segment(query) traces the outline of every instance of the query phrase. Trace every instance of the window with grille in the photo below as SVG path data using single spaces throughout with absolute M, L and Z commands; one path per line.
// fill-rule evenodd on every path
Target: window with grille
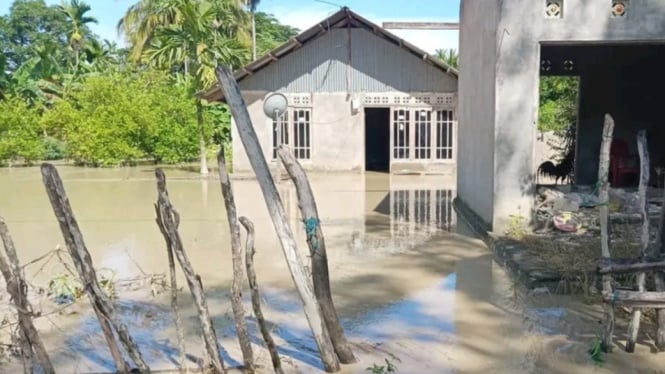
M 431 111 L 427 110 L 417 110 L 415 113 L 415 159 L 427 159 L 431 158 Z
M 402 109 L 393 111 L 393 137 L 394 141 L 393 154 L 393 159 L 407 159 L 411 156 L 409 155 L 410 125 L 410 111 Z
M 294 155 L 297 159 L 311 159 L 311 109 L 305 108 L 291 108 L 286 112 L 282 116 L 272 123 L 273 128 L 272 145 L 273 149 L 272 154 L 273 159 L 277 159 L 277 148 L 281 143 L 292 148 Z M 281 133 L 281 142 L 279 141 Z
M 311 134 L 310 130 L 311 118 L 311 109 L 302 109 L 294 109 L 292 118 L 293 124 L 293 149 L 296 159 L 310 159 L 311 155 Z
M 437 138 L 436 139 L 436 159 L 453 159 L 453 133 L 454 127 L 453 112 L 450 110 L 438 110 L 436 113 Z

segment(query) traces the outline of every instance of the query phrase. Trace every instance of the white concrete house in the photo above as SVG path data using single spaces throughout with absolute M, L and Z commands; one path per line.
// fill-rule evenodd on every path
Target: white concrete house
M 534 155 L 539 109 L 539 80 L 541 75 L 573 75 L 580 78 L 575 165 L 575 180 L 577 184 L 592 185 L 597 181 L 598 161 L 604 114 L 609 113 L 616 119 L 615 138 L 623 140 L 635 151 L 637 130 L 647 129 L 652 166 L 665 166 L 665 147 L 659 144 L 665 137 L 662 112 L 665 92 L 662 88 L 665 83 L 665 0 L 462 0 L 460 16 L 460 64 L 458 113 L 460 153 L 457 178 L 458 201 L 496 232 L 502 232 L 509 224 L 511 214 L 528 218 L 532 216 L 536 165 Z
M 349 10 L 344 8 L 269 53 L 234 72 L 267 160 L 276 163 L 274 150 L 279 143 L 278 130 L 281 125 L 283 142 L 289 145 L 306 169 L 332 171 L 370 170 L 400 172 L 455 173 L 457 157 L 457 130 L 456 111 L 457 71 L 436 58 Z M 263 113 L 263 98 L 272 91 L 284 94 L 289 101 L 289 111 L 276 122 Z M 236 126 L 232 126 L 234 170 L 241 172 L 252 169 L 237 134 Z M 220 88 L 214 87 L 203 95 L 208 101 L 225 101 Z

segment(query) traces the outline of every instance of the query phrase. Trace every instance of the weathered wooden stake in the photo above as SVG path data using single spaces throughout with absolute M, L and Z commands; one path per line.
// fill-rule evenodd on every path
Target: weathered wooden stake
M 117 370 L 122 373 L 128 373 L 129 369 L 123 358 L 112 330 L 116 331 L 118 337 L 139 370 L 146 373 L 151 372 L 147 364 L 146 364 L 138 347 L 129 333 L 126 327 L 117 316 L 113 305 L 99 284 L 91 257 L 84 242 L 83 237 L 71 207 L 63 185 L 56 168 L 52 164 L 44 163 L 41 167 L 43 182 L 55 215 L 58 221 L 70 255 L 74 263 L 98 319 L 116 365 Z
M 640 258 L 646 257 L 649 243 L 649 217 L 647 207 L 648 203 L 647 198 L 648 185 L 650 177 L 650 163 L 645 130 L 639 130 L 637 137 L 637 143 L 641 166 L 639 187 L 638 191 L 640 212 L 642 223 L 640 247 Z M 628 337 L 625 348 L 626 352 L 634 352 L 640 324 L 641 312 L 641 308 L 633 307 L 628 328 Z M 645 272 L 638 272 L 636 279 L 636 288 L 638 292 L 645 292 Z
M 665 352 L 665 309 L 657 309 L 657 330 L 655 340 L 656 349 L 661 352 Z M 658 235 L 658 244 L 654 251 L 654 255 L 658 257 L 665 256 L 665 193 L 663 199 L 663 204 L 661 207 L 661 211 Z M 661 271 L 655 271 L 654 276 L 655 290 L 661 292 L 665 292 L 665 272 Z
M 169 236 L 162 224 L 160 210 L 158 205 L 154 204 L 156 215 L 156 222 L 165 240 L 166 244 L 167 254 L 169 266 L 169 271 L 171 294 L 171 305 L 174 315 L 175 325 L 180 355 L 180 372 L 187 372 L 189 371 L 186 365 L 186 349 L 184 337 L 184 332 L 179 311 L 177 294 L 178 292 L 176 274 L 173 250 L 173 245 Z
M 287 146 L 279 146 L 277 153 L 295 186 L 301 213 L 307 233 L 307 241 L 310 251 L 314 292 L 318 301 L 335 350 L 341 362 L 347 364 L 355 362 L 356 360 L 341 326 L 332 297 L 329 278 L 329 271 L 325 241 L 321 226 L 316 203 L 312 190 L 305 172 Z
M 226 67 L 218 67 L 216 71 L 217 77 L 237 127 L 238 132 L 263 194 L 274 227 L 277 234 L 294 282 L 300 296 L 309 325 L 318 347 L 325 370 L 329 372 L 335 372 L 341 369 L 330 339 L 329 333 L 323 321 L 318 303 L 315 298 L 304 269 L 302 260 L 298 252 L 293 233 L 288 223 L 284 208 L 269 169 L 245 104 L 231 70 Z
M 281 362 L 276 345 L 268 329 L 262 312 L 260 294 L 253 260 L 255 252 L 254 242 L 255 240 L 255 234 L 254 227 L 251 221 L 245 217 L 240 217 L 239 221 L 243 226 L 247 232 L 246 247 L 246 258 L 245 263 L 247 271 L 247 275 L 251 293 L 252 304 L 255 316 L 261 333 L 271 357 L 274 370 L 276 374 L 283 374 Z
M 254 372 L 254 358 L 245 320 L 245 313 L 242 301 L 242 282 L 244 278 L 241 237 L 233 191 L 224 156 L 224 149 L 222 146 L 218 154 L 218 166 L 220 178 L 220 183 L 229 225 L 231 243 L 233 270 L 233 277 L 231 293 L 231 299 L 236 328 L 241 349 L 245 368 L 250 373 Z
M 155 171 L 157 183 L 158 196 L 157 205 L 157 221 L 160 226 L 160 230 L 168 237 L 166 241 L 171 244 L 172 250 L 180 264 L 195 302 L 197 309 L 200 321 L 207 354 L 208 354 L 215 373 L 225 373 L 226 371 L 222 360 L 219 353 L 220 349 L 217 337 L 208 308 L 206 298 L 204 294 L 203 287 L 200 277 L 196 274 L 184 250 L 178 230 L 180 219 L 179 215 L 170 202 L 166 185 L 166 178 L 164 173 L 159 167 Z
M 609 184 L 608 182 L 610 150 L 613 135 L 614 121 L 610 114 L 605 114 L 600 153 L 598 179 L 599 187 L 599 199 L 600 203 L 599 210 L 601 234 L 601 238 L 602 258 L 607 259 L 611 257 L 609 244 Z M 604 303 L 604 320 L 605 322 L 602 343 L 602 350 L 609 353 L 612 349 L 612 344 L 614 325 L 614 307 L 613 303 Z M 612 292 L 611 275 L 602 275 L 603 292 Z
M 4 219 L 0 216 L 0 234 L 5 250 L 7 257 L 0 253 L 0 271 L 5 279 L 7 290 L 17 310 L 20 331 L 22 343 L 23 356 L 32 360 L 33 352 L 45 374 L 54 374 L 55 371 L 39 334 L 32 321 L 33 314 L 31 304 L 28 299 L 27 289 L 27 285 L 23 277 L 14 243 Z M 35 370 L 30 365 L 26 365 L 26 369 L 30 369 L 33 373 Z

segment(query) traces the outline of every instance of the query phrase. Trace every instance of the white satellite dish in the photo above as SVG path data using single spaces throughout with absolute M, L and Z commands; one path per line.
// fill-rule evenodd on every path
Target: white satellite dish
M 288 106 L 288 102 L 287 97 L 280 93 L 270 93 L 265 96 L 263 104 L 263 110 L 266 116 L 270 117 L 275 119 L 282 115 L 287 110 Z

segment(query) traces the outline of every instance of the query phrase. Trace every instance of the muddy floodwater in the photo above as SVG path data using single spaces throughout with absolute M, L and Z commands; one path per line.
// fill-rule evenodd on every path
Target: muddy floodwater
M 528 294 L 522 291 L 493 260 L 487 248 L 458 221 L 451 204 L 456 192 L 454 180 L 444 176 L 321 173 L 310 175 L 326 239 L 334 298 L 342 323 L 360 362 L 343 366 L 343 373 L 368 373 L 367 367 L 392 360 L 400 373 L 657 373 L 665 367 L 665 355 L 652 354 L 652 326 L 645 325 L 635 354 L 622 353 L 624 324 L 617 324 L 618 348 L 597 366 L 586 353 L 600 331 L 600 308 L 573 297 Z M 89 169 L 60 166 L 59 171 L 96 267 L 113 272 L 118 279 L 168 271 L 165 243 L 155 222 L 154 204 L 156 197 L 153 168 Z M 227 365 L 239 365 L 242 359 L 234 332 L 228 293 L 231 281 L 230 241 L 221 191 L 215 174 L 202 179 L 199 175 L 175 169 L 166 169 L 170 197 L 181 218 L 180 232 L 191 263 L 202 278 Z M 256 270 L 264 301 L 264 312 L 278 346 L 287 373 L 323 373 L 322 367 L 258 185 L 254 179 L 233 178 L 238 213 L 253 221 L 256 228 Z M 64 243 L 42 184 L 38 168 L 0 169 L 0 214 L 6 219 L 24 265 Z M 36 319 L 58 373 L 113 372 L 113 363 L 89 304 L 83 299 L 61 313 Z M 153 369 L 175 369 L 180 358 L 167 292 L 155 296 L 140 290 L 119 295 L 118 310 Z M 204 356 L 195 311 L 185 286 L 180 299 L 184 321 L 189 365 Z M 286 180 L 278 185 L 292 228 L 296 231 L 303 258 L 307 259 L 305 237 L 294 190 Z M 58 260 L 25 269 L 29 282 L 43 286 L 64 271 Z M 245 292 L 247 317 L 255 353 L 264 373 L 271 372 L 269 356 L 263 345 Z M 18 362 L 10 358 L 0 365 L 0 372 L 14 373 L 21 369 Z M 180 274 L 179 285 L 186 285 Z

